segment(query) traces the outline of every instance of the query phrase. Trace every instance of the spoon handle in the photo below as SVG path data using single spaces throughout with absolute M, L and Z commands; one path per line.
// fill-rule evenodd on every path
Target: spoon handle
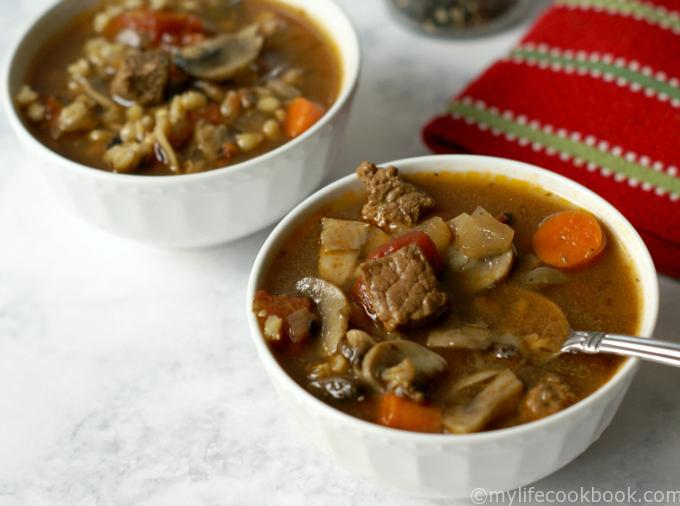
M 573 331 L 562 346 L 561 352 L 572 352 L 577 351 L 590 354 L 603 353 L 610 353 L 625 356 L 635 356 L 640 358 L 673 366 L 680 367 L 680 344 L 666 341 L 617 334 L 589 331 Z

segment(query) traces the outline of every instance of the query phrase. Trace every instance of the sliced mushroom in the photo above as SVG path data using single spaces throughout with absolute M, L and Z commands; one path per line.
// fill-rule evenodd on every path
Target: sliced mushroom
M 349 378 L 341 376 L 334 376 L 312 382 L 310 385 L 320 390 L 324 395 L 339 401 L 346 401 L 356 399 L 360 394 L 360 389 L 358 384 L 353 380 Z
M 513 266 L 516 255 L 513 247 L 500 254 L 485 258 L 475 259 L 466 256 L 460 248 L 454 243 L 447 251 L 447 258 L 450 269 L 458 276 L 461 285 L 468 293 L 475 293 L 481 291 L 490 287 L 506 278 L 509 274 Z
M 376 343 L 372 336 L 363 330 L 353 329 L 346 332 L 345 341 L 341 346 L 341 352 L 350 363 L 354 364 L 358 364 L 363 357 L 372 346 Z
M 507 369 L 496 376 L 470 403 L 445 410 L 443 417 L 443 425 L 448 432 L 460 434 L 481 431 L 495 418 L 516 408 L 524 387 L 522 381 L 511 371 Z
M 321 320 L 321 340 L 325 350 L 328 355 L 335 353 L 341 340 L 346 335 L 351 308 L 348 301 L 342 290 L 333 284 L 318 278 L 306 277 L 297 282 L 296 288 L 299 292 L 315 301 Z
M 550 285 L 561 284 L 568 280 L 567 276 L 562 272 L 552 267 L 543 266 L 541 267 L 537 267 L 521 276 L 521 284 L 525 286 L 538 286 L 538 287 Z
M 224 34 L 181 49 L 174 56 L 174 63 L 185 72 L 193 77 L 213 81 L 220 81 L 230 78 L 250 65 L 258 56 L 263 46 L 264 38 L 259 34 L 257 25 L 251 25 L 234 34 Z
M 427 341 L 427 346 L 437 348 L 449 348 L 473 350 L 486 350 L 492 345 L 491 332 L 488 328 L 478 325 L 465 325 L 458 328 L 453 328 L 435 329 L 428 334 Z
M 495 293 L 476 297 L 473 303 L 474 317 L 489 324 L 492 329 L 499 334 L 505 334 L 521 337 L 521 346 L 533 355 L 546 355 L 559 351 L 561 345 L 570 332 L 570 325 L 564 313 L 559 306 L 548 298 L 532 290 L 509 285 L 499 286 Z
M 398 371 L 394 366 L 400 366 L 405 372 L 411 365 L 413 369 L 413 382 L 422 382 L 444 371 L 448 367 L 445 359 L 436 353 L 412 341 L 406 340 L 391 340 L 381 342 L 373 346 L 368 352 L 363 359 L 361 375 L 366 382 L 380 390 L 384 390 L 383 383 L 390 380 L 389 376 Z M 386 370 L 390 370 L 386 377 L 382 376 Z M 403 363 L 407 358 L 410 364 Z

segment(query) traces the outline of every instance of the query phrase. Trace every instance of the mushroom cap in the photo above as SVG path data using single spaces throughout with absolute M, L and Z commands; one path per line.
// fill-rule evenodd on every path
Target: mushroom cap
M 236 33 L 224 34 L 218 36 L 184 48 L 177 52 L 174 56 L 174 63 L 185 72 L 194 77 L 207 80 L 220 81 L 230 78 L 250 65 L 259 55 L 264 43 L 264 37 L 258 33 L 258 26 L 253 24 Z
M 396 339 L 381 342 L 373 346 L 366 354 L 362 363 L 362 376 L 371 385 L 380 384 L 382 371 L 399 363 L 408 358 L 415 369 L 415 382 L 422 381 L 444 371 L 447 367 L 447 361 L 438 354 L 415 342 L 409 340 Z

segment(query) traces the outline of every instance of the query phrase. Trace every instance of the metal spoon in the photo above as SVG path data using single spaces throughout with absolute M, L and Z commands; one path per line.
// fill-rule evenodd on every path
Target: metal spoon
M 677 367 L 680 367 L 680 344 L 666 341 L 593 331 L 573 331 L 562 345 L 561 352 L 581 352 L 589 354 L 608 353 L 625 356 L 632 356 Z

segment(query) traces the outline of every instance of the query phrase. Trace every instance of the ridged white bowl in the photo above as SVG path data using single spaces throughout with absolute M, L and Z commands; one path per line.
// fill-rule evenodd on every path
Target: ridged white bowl
M 358 189 L 361 185 L 355 175 L 349 175 L 315 193 L 294 209 L 273 231 L 263 246 L 255 262 L 250 279 L 246 306 L 251 332 L 260 357 L 276 388 L 285 401 L 291 405 L 303 430 L 298 432 L 311 439 L 347 469 L 379 483 L 385 484 L 410 494 L 433 497 L 467 497 L 476 488 L 495 491 L 507 490 L 528 484 L 556 471 L 587 449 L 601 434 L 611 421 L 632 380 L 638 365 L 637 360 L 627 360 L 608 382 L 593 394 L 561 412 L 537 421 L 506 429 L 467 435 L 421 434 L 381 427 L 347 415 L 318 400 L 293 381 L 279 365 L 267 346 L 251 308 L 255 291 L 262 285 L 266 272 L 289 235 L 311 215 L 348 191 Z M 636 231 L 620 213 L 603 199 L 584 187 L 566 178 L 534 166 L 510 160 L 489 157 L 452 155 L 423 157 L 391 162 L 405 174 L 421 172 L 476 172 L 502 175 L 536 184 L 592 212 L 615 233 L 635 265 L 639 279 L 643 304 L 639 335 L 649 337 L 653 333 L 658 311 L 658 287 L 655 269 L 648 251 Z
M 338 98 L 321 120 L 301 136 L 276 149 L 251 160 L 224 168 L 202 173 L 176 176 L 143 176 L 111 173 L 90 168 L 62 157 L 41 144 L 25 127 L 15 109 L 13 98 L 23 83 L 29 66 L 39 48 L 76 15 L 97 0 L 62 0 L 46 11 L 30 26 L 15 48 L 5 75 L 4 105 L 13 128 L 24 144 L 30 156 L 36 154 L 36 161 L 62 201 L 85 221 L 119 236 L 161 247 L 184 248 L 200 247 L 237 239 L 272 224 L 321 184 L 329 172 L 339 138 L 343 135 L 360 68 L 360 53 L 358 37 L 348 18 L 332 0 L 280 0 L 306 12 L 322 26 L 337 46 L 343 72 Z

